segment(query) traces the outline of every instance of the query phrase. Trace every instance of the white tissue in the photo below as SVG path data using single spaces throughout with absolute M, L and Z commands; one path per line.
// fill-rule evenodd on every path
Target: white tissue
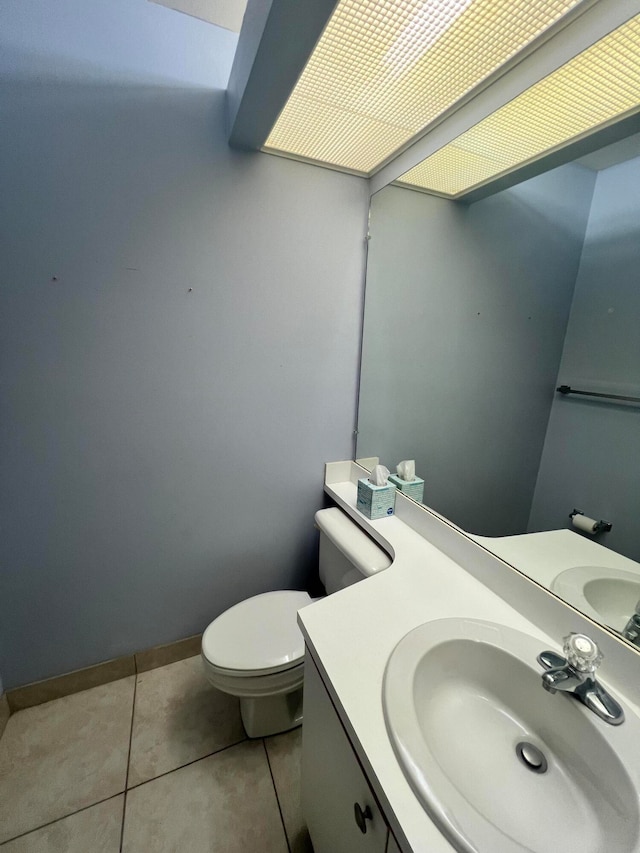
M 397 466 L 397 474 L 402 480 L 411 481 L 415 479 L 415 460 L 406 460 L 400 462 Z
M 369 482 L 377 486 L 386 486 L 389 474 L 390 474 L 389 470 L 383 465 L 376 465 L 372 471 L 369 478 Z

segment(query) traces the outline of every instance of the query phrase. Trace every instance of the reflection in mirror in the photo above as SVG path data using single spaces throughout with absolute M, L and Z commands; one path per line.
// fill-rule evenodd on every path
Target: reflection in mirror
M 556 393 L 559 385 L 605 394 L 640 397 L 640 139 L 639 135 L 468 206 L 391 185 L 372 196 L 356 456 L 377 457 L 393 471 L 400 460 L 416 459 L 416 474 L 425 479 L 424 503 L 462 527 L 484 545 L 597 620 L 623 631 L 639 597 L 636 583 L 621 574 L 640 578 L 640 487 L 640 405 L 633 402 Z M 575 531 L 570 516 L 575 510 L 612 524 L 611 530 L 591 534 Z

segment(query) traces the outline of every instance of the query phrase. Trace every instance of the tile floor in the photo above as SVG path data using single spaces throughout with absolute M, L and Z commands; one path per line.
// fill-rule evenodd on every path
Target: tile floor
M 313 853 L 300 810 L 300 765 L 301 729 L 266 739 L 247 740 L 241 723 L 237 701 L 213 689 L 204 678 L 198 656 L 14 713 L 0 741 L 0 853 L 206 853 Z

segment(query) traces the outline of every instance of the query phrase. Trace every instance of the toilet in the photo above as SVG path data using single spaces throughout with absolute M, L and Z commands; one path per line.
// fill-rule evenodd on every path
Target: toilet
M 201 655 L 206 676 L 210 683 L 219 690 L 239 698 L 243 724 L 248 737 L 262 737 L 286 731 L 300 725 L 302 721 L 302 696 L 304 661 L 304 641 L 297 624 L 297 611 L 316 600 L 303 591 L 283 590 L 261 594 L 242 601 L 224 612 L 209 624 L 203 635 Z M 335 507 L 318 511 L 315 516 L 316 526 L 320 530 L 319 577 L 328 595 L 387 568 L 391 563 L 389 556 L 341 510 Z

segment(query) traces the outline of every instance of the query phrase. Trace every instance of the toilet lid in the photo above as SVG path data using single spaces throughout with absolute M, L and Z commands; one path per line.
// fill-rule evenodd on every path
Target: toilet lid
M 296 622 L 297 610 L 313 602 L 306 592 L 286 590 L 266 593 L 244 600 L 223 613 L 208 626 L 202 637 L 202 652 L 210 663 L 221 668 L 239 671 L 253 671 L 281 667 L 286 669 L 298 663 L 304 657 L 304 640 Z

